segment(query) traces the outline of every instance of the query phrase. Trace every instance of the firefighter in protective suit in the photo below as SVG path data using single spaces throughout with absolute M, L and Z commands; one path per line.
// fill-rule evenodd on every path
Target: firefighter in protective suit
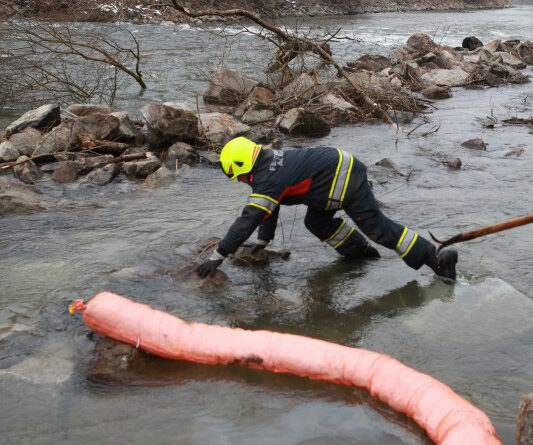
M 335 215 L 341 208 L 365 235 L 373 241 L 395 251 L 408 266 L 418 270 L 423 264 L 429 266 L 437 275 L 454 280 L 456 276 L 455 267 L 458 257 L 457 253 L 453 248 L 438 253 L 434 245 L 414 231 L 389 219 L 379 208 L 368 183 L 365 165 L 351 154 L 335 148 L 327 147 L 282 151 L 267 149 L 243 137 L 238 137 L 228 142 L 221 151 L 220 160 L 223 171 L 230 178 L 249 184 L 253 190 L 240 216 L 236 219 L 212 256 L 197 268 L 197 273 L 202 277 L 212 275 L 227 255 L 235 252 L 252 234 L 258 226 L 258 240 L 251 250 L 256 253 L 274 239 L 280 204 L 288 205 L 305 204 L 308 208 L 304 221 L 306 228 L 318 238 L 329 245 L 348 260 L 371 258 L 379 258 L 379 253 L 351 223 Z

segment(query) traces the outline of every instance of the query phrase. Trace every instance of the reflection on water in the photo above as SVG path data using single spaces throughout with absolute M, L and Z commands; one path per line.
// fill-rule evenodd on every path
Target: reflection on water
M 280 443 L 285 444 L 428 443 L 420 430 L 404 417 L 392 412 L 361 390 L 236 367 L 210 367 L 153 358 L 107 382 L 89 379 L 94 343 L 78 317 L 68 317 L 65 306 L 73 299 L 92 296 L 105 288 L 175 314 L 187 320 L 296 333 L 384 352 L 440 379 L 488 413 L 506 444 L 513 444 L 517 403 L 533 382 L 532 313 L 533 262 L 531 228 L 524 227 L 460 245 L 459 282 L 451 287 L 426 270 L 412 271 L 381 247 L 382 260 L 346 264 L 309 234 L 303 226 L 304 209 L 284 208 L 281 213 L 282 226 L 274 244 L 292 250 L 291 258 L 254 270 L 227 262 L 221 267 L 233 279 L 230 287 L 212 292 L 189 289 L 166 273 L 138 276 L 116 273 L 128 267 L 167 272 L 182 265 L 174 252 L 177 246 L 212 235 L 221 236 L 244 204 L 248 191 L 245 185 L 229 182 L 217 171 L 200 167 L 168 188 L 149 190 L 123 179 L 105 188 L 82 189 L 45 182 L 42 191 L 65 201 L 63 206 L 52 212 L 0 219 L 0 259 L 0 435 L 2 443 L 169 443 L 200 444 Z M 390 216 L 427 234 L 428 229 L 443 237 L 531 212 L 531 138 L 526 127 L 483 129 L 477 119 L 493 112 L 501 118 L 516 113 L 531 114 L 530 84 L 490 90 L 459 90 L 451 100 L 439 102 L 431 121 L 441 125 L 439 132 L 425 138 L 399 136 L 386 126 L 342 127 L 309 145 L 332 145 L 348 150 L 368 165 L 387 156 L 403 170 L 413 172 L 408 182 L 398 177 L 374 190 Z M 335 50 L 351 58 L 373 49 L 384 52 L 414 31 L 436 31 L 445 21 L 452 24 L 442 41 L 451 44 L 472 33 L 485 41 L 495 37 L 532 37 L 523 19 L 533 7 L 526 5 L 516 9 L 462 13 L 381 14 L 327 19 L 332 26 L 356 29 L 361 42 L 344 42 Z M 221 42 L 203 30 L 148 26 L 131 27 L 144 44 L 154 77 L 168 79 L 139 99 L 134 91 L 125 91 L 120 104 L 133 111 L 145 100 L 190 99 L 190 90 L 203 90 L 204 83 L 192 79 L 194 70 L 203 66 L 206 51 L 220 50 Z M 461 141 L 480 136 L 489 144 L 486 153 L 460 149 Z M 450 172 L 441 163 L 443 158 L 460 156 L 465 168 Z M 526 149 L 518 159 L 504 156 L 518 144 Z M 242 48 L 237 47 L 228 65 L 239 67 Z M 172 38 L 174 48 L 162 54 L 158 49 Z M 245 59 L 247 72 L 253 72 L 257 64 Z M 292 140 L 286 145 L 306 143 Z

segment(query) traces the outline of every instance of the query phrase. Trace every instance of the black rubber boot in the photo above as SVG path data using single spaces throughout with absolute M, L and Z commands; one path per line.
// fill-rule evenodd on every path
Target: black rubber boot
M 450 249 L 444 250 L 437 254 L 436 248 L 426 261 L 425 265 L 427 265 L 439 276 L 453 280 L 457 279 L 456 278 L 456 264 L 458 260 L 458 252 L 454 249 Z
M 357 251 L 344 256 L 345 261 L 349 262 L 366 259 L 376 259 L 381 258 L 380 254 L 374 247 L 367 243 L 366 245 L 361 247 Z

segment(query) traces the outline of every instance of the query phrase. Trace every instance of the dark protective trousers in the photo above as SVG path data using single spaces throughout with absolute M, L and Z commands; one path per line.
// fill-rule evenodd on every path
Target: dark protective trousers
M 435 251 L 433 244 L 412 231 L 388 218 L 380 209 L 368 183 L 365 167 L 357 169 L 357 175 L 364 175 L 357 180 L 358 184 L 356 191 L 347 202 L 343 202 L 343 208 L 349 217 L 366 236 L 375 242 L 387 248 L 396 250 L 408 266 L 416 269 L 420 268 Z M 344 222 L 342 218 L 335 216 L 336 211 L 327 211 L 309 207 L 304 221 L 307 229 L 322 241 L 326 241 L 339 231 Z M 368 242 L 357 230 L 353 230 L 337 248 L 334 243 L 330 243 L 338 253 L 348 258 L 359 258 Z M 403 242 L 408 240 L 406 234 L 411 237 L 411 243 Z

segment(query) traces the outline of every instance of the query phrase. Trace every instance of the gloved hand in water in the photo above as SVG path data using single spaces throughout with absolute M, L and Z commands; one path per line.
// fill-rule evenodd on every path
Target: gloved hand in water
M 221 265 L 225 257 L 216 251 L 210 256 L 210 258 L 203 262 L 196 270 L 196 271 L 201 278 L 204 278 L 208 276 L 212 277 L 215 273 L 217 268 Z
M 262 250 L 267 246 L 268 242 L 263 240 L 258 240 L 251 248 L 251 254 L 254 255 L 258 253 Z

